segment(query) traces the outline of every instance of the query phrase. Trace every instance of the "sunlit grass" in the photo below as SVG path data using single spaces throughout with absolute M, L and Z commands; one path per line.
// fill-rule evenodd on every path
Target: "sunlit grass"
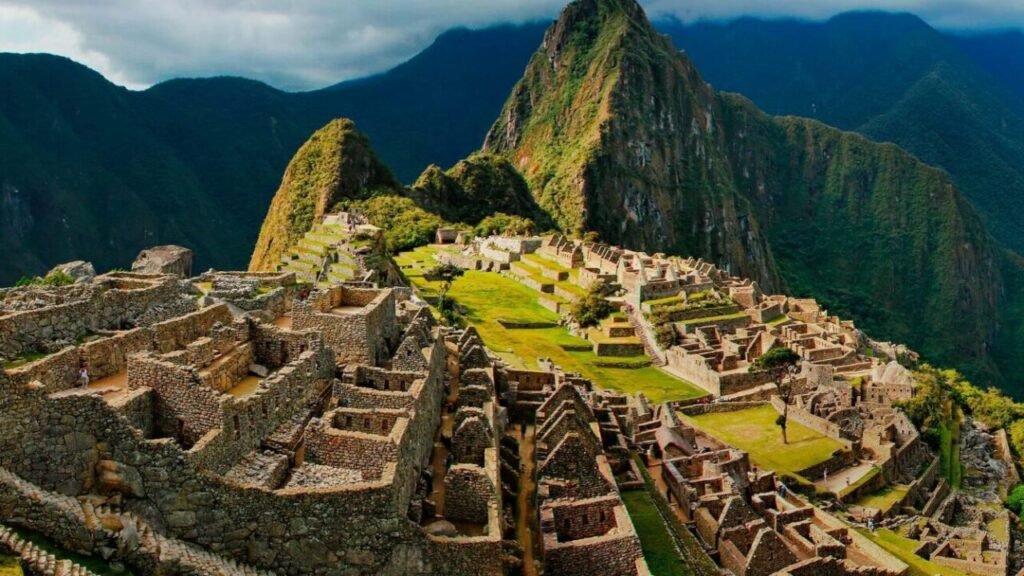
M 798 472 L 827 460 L 838 450 L 843 449 L 843 444 L 797 423 L 791 420 L 787 426 L 788 443 L 783 442 L 781 430 L 776 423 L 778 414 L 771 404 L 737 411 L 712 413 L 695 416 L 684 416 L 685 419 L 724 443 L 748 452 L 753 462 L 759 466 L 776 472 L 799 476 Z

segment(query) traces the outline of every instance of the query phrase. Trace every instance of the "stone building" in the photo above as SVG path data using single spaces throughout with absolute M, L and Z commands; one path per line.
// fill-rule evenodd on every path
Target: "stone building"
M 401 291 L 340 286 L 303 295 L 288 274 L 207 274 L 187 286 L 170 277 L 119 273 L 62 289 L 14 293 L 0 318 L 5 354 L 14 357 L 50 345 L 55 352 L 6 367 L 0 375 L 0 421 L 13 423 L 0 438 L 0 516 L 75 550 L 113 550 L 112 558 L 141 573 L 224 574 L 504 574 L 516 550 L 504 540 L 497 446 L 503 431 L 503 411 L 488 396 L 487 377 L 467 376 L 480 391 L 468 396 L 454 441 L 461 459 L 441 481 L 452 495 L 452 517 L 479 523 L 472 534 L 429 534 L 422 523 L 437 434 L 442 427 L 446 393 L 460 355 L 449 361 L 449 337 Z M 82 388 L 78 370 L 85 363 L 93 374 L 89 386 Z M 479 370 L 472 352 L 464 356 Z M 84 328 L 91 337 L 76 339 Z

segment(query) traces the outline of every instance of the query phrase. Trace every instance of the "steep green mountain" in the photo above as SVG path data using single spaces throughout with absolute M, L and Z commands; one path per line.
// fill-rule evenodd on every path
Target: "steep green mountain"
M 309 93 L 287 94 L 258 82 L 233 78 L 169 81 L 138 93 L 117 87 L 98 74 L 63 57 L 0 54 L 0 204 L 0 253 L 5 254 L 0 271 L 0 285 L 10 284 L 22 276 L 42 273 L 55 263 L 80 258 L 90 259 L 101 269 L 128 265 L 141 248 L 164 243 L 178 243 L 195 249 L 197 269 L 245 267 L 270 200 L 292 155 L 314 131 L 336 117 L 352 117 L 369 136 L 400 179 L 411 183 L 428 164 L 452 165 L 475 149 L 538 42 L 539 28 L 506 26 L 482 31 L 457 30 L 447 33 L 416 57 L 386 74 Z
M 349 119 L 335 119 L 314 133 L 292 158 L 268 210 L 249 264 L 251 271 L 275 271 L 285 254 L 331 210 L 342 209 L 359 212 L 371 223 L 383 229 L 386 248 L 393 253 L 432 242 L 437 229 L 445 224 L 471 228 L 497 213 L 530 219 L 547 227 L 552 220 L 535 202 L 525 181 L 505 158 L 477 152 L 446 171 L 435 165 L 429 166 L 411 187 L 403 187 L 376 155 L 368 140 Z
M 769 113 L 801 115 L 866 135 L 873 140 L 894 142 L 928 163 L 944 168 L 981 214 L 996 239 L 1021 253 L 1024 249 L 1024 131 L 1024 106 L 1020 97 L 1022 88 L 1020 63 L 1024 57 L 1024 43 L 1012 41 L 1020 35 L 983 35 L 963 39 L 938 32 L 913 15 L 866 12 L 844 14 L 821 23 L 743 19 L 727 23 L 701 23 L 689 26 L 668 22 L 661 26 L 688 55 L 717 89 L 741 93 Z
M 539 202 L 569 231 L 597 230 L 608 242 L 654 251 L 662 250 L 713 258 L 736 273 L 758 279 L 765 286 L 818 297 L 838 311 L 852 314 L 873 336 L 903 340 L 926 354 L 993 378 L 999 372 L 987 350 L 996 336 L 997 307 L 1003 288 L 997 249 L 977 216 L 942 171 L 927 166 L 895 145 L 874 143 L 858 135 L 833 129 L 811 119 L 770 117 L 741 97 L 717 94 L 667 38 L 657 35 L 635 0 L 577 0 L 549 30 L 486 140 L 484 150 L 507 156 L 524 174 Z
M 250 271 L 273 271 L 287 249 L 297 243 L 328 211 L 341 202 L 355 200 L 364 200 L 375 194 L 400 193 L 401 187 L 388 168 L 376 157 L 366 137 L 358 131 L 350 119 L 332 121 L 312 135 L 291 160 L 264 220 L 249 266 Z
M 438 214 L 450 222 L 460 222 L 475 225 L 488 216 L 497 212 L 521 215 L 541 224 L 549 224 L 548 217 L 535 201 L 526 182 L 516 169 L 504 157 L 479 152 L 459 162 L 446 171 L 435 165 L 428 166 L 408 192 L 421 207 Z

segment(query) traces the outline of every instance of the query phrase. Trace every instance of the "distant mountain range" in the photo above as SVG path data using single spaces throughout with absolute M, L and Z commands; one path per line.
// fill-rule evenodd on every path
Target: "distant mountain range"
M 54 264 L 76 258 L 90 258 L 100 269 L 127 265 L 142 248 L 162 243 L 177 243 L 196 249 L 198 267 L 245 268 L 268 203 L 291 156 L 314 131 L 336 117 L 352 118 L 367 132 L 400 179 L 411 182 L 430 162 L 448 167 L 477 147 L 539 40 L 538 26 L 526 28 L 500 27 L 481 32 L 457 30 L 444 34 L 426 51 L 387 73 L 309 93 L 285 93 L 258 82 L 235 78 L 172 80 L 137 93 L 115 86 L 93 71 L 65 58 L 47 55 L 0 55 L 0 192 L 0 253 L 5 255 L 0 272 L 0 284 L 10 284 L 23 275 L 39 274 Z
M 678 59 L 627 0 L 584 0 L 539 52 L 546 24 L 447 33 L 414 59 L 384 74 L 307 93 L 285 93 L 257 82 L 233 78 L 170 81 L 141 92 L 126 91 L 70 60 L 46 55 L 0 55 L 0 131 L 0 253 L 10 255 L 0 271 L 2 283 L 72 258 L 90 258 L 101 268 L 124 265 L 145 245 L 179 243 L 196 249 L 199 267 L 244 268 L 275 188 L 294 198 L 341 198 L 343 185 L 321 193 L 314 178 L 280 180 L 286 165 L 308 136 L 335 117 L 351 117 L 398 180 L 409 183 L 431 163 L 448 168 L 484 144 L 487 151 L 506 157 L 523 173 L 538 203 L 567 231 L 596 229 L 609 241 L 650 250 L 664 249 L 712 258 L 773 288 L 817 297 L 836 312 L 856 319 L 875 336 L 905 341 L 931 357 L 1012 390 L 1023 384 L 1012 369 L 1024 349 L 1024 264 L 1018 254 L 1024 246 L 1024 128 L 1019 93 L 1020 35 L 958 37 L 936 32 L 914 16 L 873 13 L 846 14 L 823 23 L 741 20 L 726 24 L 658 24 L 687 55 Z M 458 215 L 443 199 L 467 197 L 462 188 L 427 177 L 429 211 Z M 813 120 L 894 142 L 949 174 L 927 168 L 895 146 L 880 146 Z M 757 109 L 812 118 L 771 118 Z M 324 148 L 342 159 L 347 144 Z M 260 258 L 273 263 L 275 247 Z

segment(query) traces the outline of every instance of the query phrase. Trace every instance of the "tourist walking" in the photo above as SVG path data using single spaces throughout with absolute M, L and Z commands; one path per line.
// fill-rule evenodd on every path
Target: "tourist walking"
M 82 388 L 88 387 L 90 380 L 87 366 L 83 363 L 80 367 L 79 374 L 79 383 Z

